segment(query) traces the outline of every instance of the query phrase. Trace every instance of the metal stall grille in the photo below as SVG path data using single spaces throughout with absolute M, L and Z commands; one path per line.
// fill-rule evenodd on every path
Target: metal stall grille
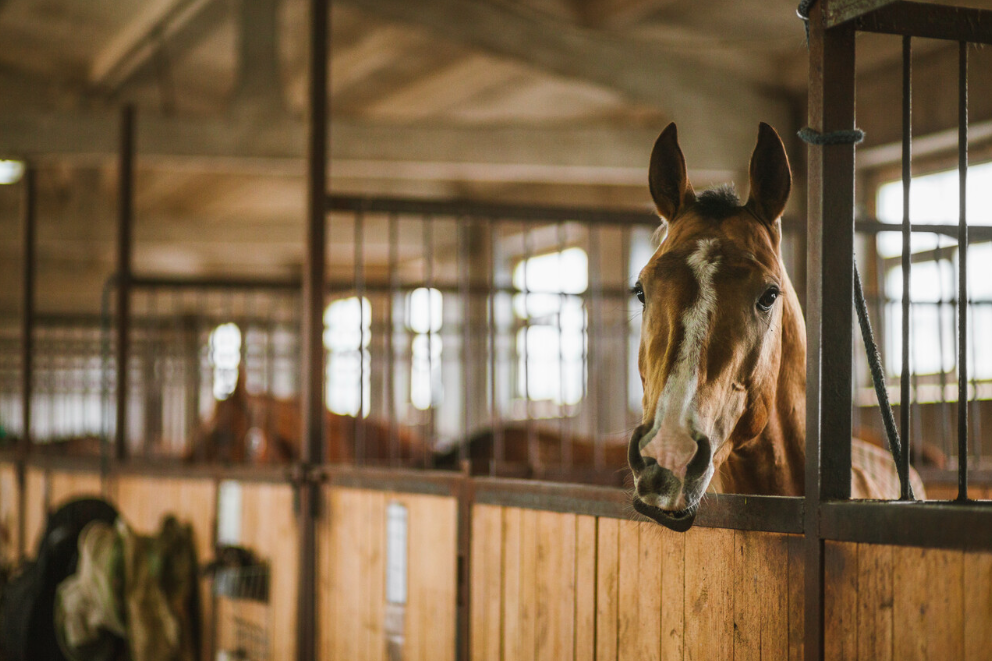
M 950 306 L 953 315 L 954 383 L 941 390 L 953 392 L 956 444 L 943 447 L 956 457 L 957 499 L 950 503 L 932 503 L 851 501 L 852 385 L 852 312 L 855 239 L 855 148 L 853 144 L 810 146 L 809 167 L 810 186 L 808 303 L 809 355 L 807 391 L 806 582 L 805 657 L 823 658 L 827 613 L 824 609 L 825 540 L 951 548 L 989 548 L 992 508 L 968 498 L 969 439 L 968 403 L 971 398 L 968 346 L 979 338 L 969 338 L 968 316 L 976 307 L 969 297 L 967 258 L 969 242 L 988 235 L 969 235 L 967 212 L 968 136 L 968 50 L 971 43 L 992 43 L 992 15 L 988 11 L 904 2 L 858 4 L 822 1 L 813 7 L 810 17 L 810 127 L 821 134 L 855 130 L 855 34 L 860 31 L 902 36 L 902 192 L 899 300 L 876 299 L 876 324 L 880 312 L 899 319 L 897 340 L 884 347 L 889 354 L 899 350 L 899 425 L 903 460 L 899 466 L 903 501 L 908 500 L 909 449 L 913 437 L 913 390 L 919 391 L 920 375 L 913 373 L 912 338 L 914 331 L 912 275 L 917 258 L 913 251 L 913 232 L 939 232 L 956 245 L 955 288 L 952 300 L 936 302 Z M 958 78 L 958 223 L 952 234 L 948 227 L 914 226 L 911 215 L 912 151 L 912 40 L 916 37 L 948 40 L 959 43 Z M 856 229 L 877 232 L 894 227 L 862 222 Z M 941 369 L 942 378 L 948 381 L 952 370 Z

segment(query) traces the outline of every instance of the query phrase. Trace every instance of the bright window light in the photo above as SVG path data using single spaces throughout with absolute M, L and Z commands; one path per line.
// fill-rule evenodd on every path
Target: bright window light
M 371 356 L 368 348 L 371 340 L 371 306 L 368 298 L 350 297 L 333 302 L 325 309 L 324 320 L 325 327 L 323 339 L 327 350 L 326 385 L 326 405 L 331 412 L 341 415 L 357 416 L 360 409 L 362 417 L 368 417 L 370 409 L 371 374 Z
M 443 296 L 439 290 L 431 288 L 418 288 L 408 294 L 406 302 L 406 325 L 414 334 L 411 345 L 412 360 L 411 369 L 410 398 L 414 407 L 420 410 L 426 410 L 441 403 L 443 396 L 442 374 L 441 369 L 442 339 L 439 334 L 443 323 Z
M 14 184 L 22 178 L 24 170 L 24 162 L 13 160 L 0 160 L 0 185 Z
M 916 256 L 911 270 L 910 297 L 913 304 L 910 354 L 914 373 L 921 375 L 945 373 L 955 375 L 957 353 L 953 300 L 957 299 L 957 276 L 958 254 L 956 237 L 914 232 L 911 238 L 911 250 Z M 969 379 L 992 380 L 992 347 L 982 339 L 992 336 L 992 243 L 972 243 L 969 248 L 968 268 L 969 304 Z M 957 225 L 959 210 L 959 172 L 955 169 L 913 178 L 910 191 L 911 221 L 915 224 Z M 902 237 L 899 231 L 880 233 L 877 237 L 878 255 L 890 263 L 884 274 L 885 295 L 888 300 L 885 322 L 887 370 L 894 375 L 900 374 L 902 345 L 901 324 L 902 270 L 897 258 L 901 255 Z M 992 162 L 968 167 L 967 210 L 969 225 L 991 225 L 992 219 Z M 883 223 L 902 224 L 902 182 L 896 181 L 880 186 L 876 198 L 877 219 Z
M 239 328 L 234 322 L 218 325 L 210 334 L 210 361 L 213 368 L 213 393 L 216 400 L 226 400 L 234 391 L 237 384 L 241 355 L 242 336 Z
M 516 384 L 518 395 L 536 401 L 551 401 L 559 405 L 574 405 L 581 401 L 585 388 L 585 362 L 587 317 L 582 294 L 588 288 L 588 262 L 586 252 L 579 248 L 570 248 L 563 251 L 536 256 L 520 262 L 513 271 L 514 288 L 526 291 L 513 296 L 513 309 L 517 319 L 528 323 L 517 331 L 516 348 L 518 359 Z

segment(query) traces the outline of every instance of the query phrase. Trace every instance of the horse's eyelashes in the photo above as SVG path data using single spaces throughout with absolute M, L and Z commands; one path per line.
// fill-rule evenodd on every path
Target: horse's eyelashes
M 645 295 L 643 287 L 639 281 L 630 290 L 632 295 L 636 296 L 639 301 L 642 305 L 645 304 Z
M 762 311 L 766 312 L 771 309 L 772 306 L 775 302 L 780 294 L 780 290 L 776 286 L 771 286 L 766 290 L 757 303 L 757 307 Z

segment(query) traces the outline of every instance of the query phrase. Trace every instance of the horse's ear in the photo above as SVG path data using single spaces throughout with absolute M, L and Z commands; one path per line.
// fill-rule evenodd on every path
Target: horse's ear
M 651 156 L 649 172 L 649 188 L 659 215 L 670 223 L 680 211 L 696 199 L 688 178 L 684 156 L 679 146 L 676 125 L 672 122 L 660 135 L 655 144 Z
M 762 220 L 774 227 L 784 210 L 790 194 L 792 182 L 791 170 L 786 152 L 782 141 L 773 127 L 762 122 L 759 127 L 757 144 L 752 156 L 749 169 L 750 187 L 749 198 L 746 206 Z

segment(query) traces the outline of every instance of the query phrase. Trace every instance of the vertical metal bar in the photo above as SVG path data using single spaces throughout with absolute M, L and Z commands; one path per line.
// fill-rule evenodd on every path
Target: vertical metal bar
M 558 354 L 559 402 L 558 406 L 559 424 L 559 434 L 561 441 L 561 468 L 570 471 L 572 467 L 572 438 L 566 435 L 565 421 L 567 416 L 568 406 L 566 399 L 566 380 L 565 357 L 563 343 L 563 336 L 562 317 L 569 300 L 568 296 L 565 292 L 562 264 L 562 254 L 565 249 L 566 242 L 563 222 L 559 221 L 556 227 L 559 281 L 559 308 L 557 318 Z
M 394 309 L 396 302 L 396 295 L 398 288 L 398 248 L 399 240 L 397 214 L 390 214 L 388 221 L 388 240 L 389 288 L 387 310 L 387 328 L 386 332 L 387 346 L 387 366 L 386 383 L 387 405 L 389 432 L 389 455 L 390 465 L 396 466 L 399 462 L 398 434 L 396 419 L 395 356 L 395 330 Z
M 824 652 L 824 608 L 823 539 L 819 530 L 820 500 L 845 499 L 850 496 L 851 436 L 851 382 L 854 208 L 854 145 L 846 144 L 808 147 L 809 196 L 808 201 L 807 320 L 807 374 L 805 510 L 805 660 L 820 661 Z M 809 125 L 822 133 L 855 128 L 855 32 L 850 22 L 827 30 L 823 27 L 822 3 L 813 4 L 810 21 Z
M 330 17 L 330 0 L 310 0 L 310 44 L 307 147 L 308 151 L 306 245 L 303 284 L 300 373 L 302 381 L 301 402 L 303 437 L 301 444 L 302 465 L 298 487 L 299 562 L 297 618 L 297 660 L 312 661 L 316 658 L 315 626 L 316 622 L 316 527 L 320 490 L 317 484 L 309 480 L 308 472 L 312 463 L 321 461 L 324 442 L 324 384 L 326 368 L 323 340 L 323 313 L 325 294 L 326 227 L 327 223 L 326 201 L 328 182 L 327 154 L 328 37 Z
M 462 440 L 467 439 L 469 435 L 469 417 L 474 401 L 475 390 L 468 376 L 474 373 L 476 368 L 470 348 L 471 338 L 471 314 L 469 301 L 470 293 L 469 283 L 468 260 L 471 245 L 467 225 L 471 220 L 467 218 L 459 218 L 457 228 L 458 246 L 457 265 L 459 284 L 459 297 L 461 301 L 461 323 L 462 327 L 461 346 L 461 372 L 462 384 L 461 393 L 463 409 Z M 468 445 L 464 442 L 459 444 L 459 451 L 460 469 L 468 458 Z
M 584 342 L 582 356 L 583 374 L 582 387 L 583 401 L 592 404 L 588 407 L 593 412 L 591 432 L 594 444 L 594 452 L 603 453 L 602 440 L 603 422 L 609 414 L 604 404 L 604 393 L 608 393 L 610 389 L 604 389 L 599 380 L 593 379 L 590 383 L 585 377 L 585 373 L 594 373 L 598 372 L 601 345 L 606 335 L 602 318 L 603 302 L 602 281 L 602 228 L 597 225 L 589 227 L 588 283 L 591 290 L 586 311 L 586 320 L 584 331 L 587 335 L 588 341 Z
M 968 305 L 969 301 L 967 275 L 968 236 L 967 215 L 968 128 L 968 44 L 962 40 L 959 45 L 958 169 L 959 173 L 958 276 L 958 304 L 957 308 L 958 360 L 958 500 L 968 500 L 968 353 L 967 349 L 968 329 Z
M 365 463 L 366 457 L 364 416 L 365 378 L 365 336 L 364 321 L 365 299 L 364 264 L 364 214 L 361 210 L 354 215 L 354 274 L 355 284 L 359 306 L 359 345 L 358 349 L 359 371 L 359 394 L 358 409 L 353 420 L 355 464 L 360 465 Z
M 498 365 L 497 354 L 498 347 L 497 338 L 496 309 L 496 274 L 497 236 L 496 225 L 494 219 L 488 219 L 489 247 L 488 290 L 488 318 L 490 398 L 490 416 L 494 434 L 493 455 L 490 465 L 490 474 L 495 476 L 498 466 L 502 466 L 505 461 L 505 452 L 503 428 L 499 407 L 497 370 Z
M 900 383 L 900 433 L 902 441 L 902 452 L 901 461 L 898 467 L 901 486 L 901 499 L 909 500 L 909 483 L 908 478 L 910 443 L 910 420 L 911 398 L 910 386 L 911 370 L 910 360 L 911 350 L 911 305 L 910 301 L 911 269 L 911 239 L 912 233 L 910 215 L 911 159 L 912 126 L 911 128 L 912 62 L 911 37 L 904 35 L 902 45 L 902 93 L 902 174 L 903 194 L 902 247 L 902 278 L 903 282 L 902 303 L 902 365 Z
M 630 423 L 630 388 L 630 320 L 628 315 L 631 297 L 626 293 L 626 287 L 622 295 L 622 313 L 620 317 L 621 328 L 620 333 L 623 344 L 622 352 L 623 360 L 623 382 L 622 387 L 623 401 L 623 426 L 625 430 Z M 630 267 L 631 247 L 631 232 L 629 226 L 623 226 L 621 238 L 622 254 L 622 281 L 624 285 L 631 285 Z M 602 470 L 603 450 L 596 450 L 595 467 L 597 471 Z
M 31 429 L 32 412 L 33 356 L 35 313 L 36 241 L 36 172 L 32 164 L 26 163 L 23 175 L 22 221 L 23 241 L 22 288 L 22 335 L 21 356 L 22 420 L 23 430 L 19 446 L 22 461 L 30 452 L 32 444 Z
M 130 302 L 132 267 L 133 200 L 135 141 L 134 129 L 135 111 L 133 106 L 128 105 L 122 109 L 120 130 L 119 159 L 117 250 L 117 300 L 116 333 L 117 337 L 116 366 L 117 379 L 116 404 L 116 429 L 113 457 L 119 461 L 125 459 L 128 394 L 128 367 L 130 343 Z
M 434 241 L 433 234 L 433 218 L 426 215 L 423 219 L 423 248 L 426 271 L 427 299 L 427 314 L 428 394 L 428 407 L 427 434 L 428 444 L 425 449 L 424 462 L 425 468 L 429 468 L 432 463 L 433 448 L 436 446 L 434 408 L 434 367 L 433 344 L 433 313 L 432 296 L 434 288 L 434 275 L 433 252 Z
M 530 387 L 530 327 L 530 293 L 529 272 L 531 268 L 530 261 L 533 255 L 532 235 L 530 223 L 524 222 L 524 251 L 522 288 L 524 305 L 523 361 L 524 383 L 524 394 L 526 418 L 528 468 L 533 469 L 541 465 L 540 455 L 537 436 L 533 423 L 532 407 Z

